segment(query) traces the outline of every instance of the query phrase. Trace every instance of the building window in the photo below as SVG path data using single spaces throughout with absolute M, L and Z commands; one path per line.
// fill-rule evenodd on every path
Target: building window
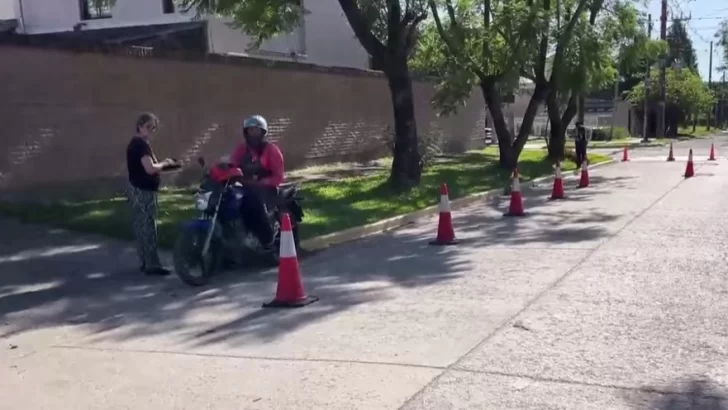
M 162 0 L 163 4 L 163 13 L 166 14 L 170 14 L 175 13 L 175 9 L 174 0 Z
M 80 0 L 81 18 L 83 20 L 111 18 L 112 16 L 111 12 L 117 0 Z

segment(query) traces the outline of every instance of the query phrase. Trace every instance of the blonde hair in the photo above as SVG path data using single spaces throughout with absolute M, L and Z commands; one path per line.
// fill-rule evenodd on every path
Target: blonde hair
M 135 127 L 136 132 L 139 132 L 140 128 L 145 125 L 151 122 L 156 126 L 158 126 L 159 122 L 159 120 L 157 116 L 152 113 L 148 112 L 145 112 L 138 116 L 137 120 L 136 121 L 136 129 Z

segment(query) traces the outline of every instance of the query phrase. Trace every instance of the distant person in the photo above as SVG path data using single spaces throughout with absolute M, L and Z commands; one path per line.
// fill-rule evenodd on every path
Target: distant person
M 583 163 L 587 158 L 587 145 L 588 143 L 586 134 L 586 130 L 582 122 L 575 122 L 576 130 L 575 144 L 576 158 L 576 163 L 577 167 L 581 167 Z
M 127 187 L 127 194 L 132 213 L 132 225 L 135 236 L 138 255 L 140 262 L 140 270 L 147 275 L 165 276 L 170 274 L 170 270 L 162 266 L 157 249 L 157 225 L 158 203 L 157 193 L 160 185 L 160 173 L 166 168 L 175 165 L 175 161 L 169 158 L 159 163 L 150 145 L 149 137 L 157 130 L 159 122 L 156 116 L 150 113 L 143 113 L 138 117 L 135 127 L 135 135 L 130 141 L 127 147 L 126 155 L 129 183 Z

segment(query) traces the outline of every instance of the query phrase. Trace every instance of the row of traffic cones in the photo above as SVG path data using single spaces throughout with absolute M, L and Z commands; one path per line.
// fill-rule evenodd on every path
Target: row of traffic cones
M 693 157 L 693 150 L 690 148 L 684 176 L 686 178 L 692 177 L 695 175 Z M 667 159 L 666 162 L 673 162 L 676 160 L 674 154 L 673 144 L 671 143 Z M 716 154 L 714 144 L 711 145 L 708 161 L 717 161 Z M 622 162 L 629 161 L 629 156 L 628 147 L 624 147 L 623 154 Z
M 439 208 L 439 220 L 436 238 L 429 245 L 445 246 L 458 244 L 459 242 L 456 238 L 452 222 L 452 217 L 447 184 L 443 183 L 441 190 Z M 512 181 L 509 206 L 508 211 L 503 215 L 507 217 L 522 217 L 527 215 L 524 208 L 523 202 L 523 198 L 520 187 L 520 178 L 518 170 L 516 168 L 512 175 Z M 554 183 L 550 199 L 565 199 L 565 192 L 560 162 L 555 165 L 555 174 Z M 588 162 L 586 159 L 581 166 L 580 179 L 577 188 L 585 188 L 589 186 L 590 182 L 588 167 Z
M 695 175 L 694 163 L 693 158 L 693 150 L 691 149 L 689 150 L 688 159 L 684 175 L 685 178 L 689 178 Z M 717 159 L 714 144 L 711 144 L 711 146 L 708 161 L 716 161 Z M 674 162 L 675 160 L 673 146 L 671 142 L 667 162 Z
M 711 144 L 711 146 L 708 160 L 711 161 L 716 161 L 717 159 L 714 144 Z M 674 162 L 675 160 L 673 146 L 671 142 L 667 160 L 667 162 Z M 690 157 L 692 160 L 692 149 L 690 149 Z
M 277 288 L 275 298 L 270 302 L 263 305 L 263 307 L 280 307 L 285 308 L 302 307 L 318 301 L 318 297 L 307 294 L 304 287 L 289 215 L 283 213 L 281 224 L 278 278 Z M 443 183 L 440 194 L 438 231 L 436 238 L 429 243 L 432 245 L 454 245 L 459 243 L 454 232 L 447 184 Z M 512 176 L 512 186 L 510 197 L 509 209 L 503 216 L 516 217 L 526 216 L 520 186 L 520 177 L 516 168 Z M 560 163 L 556 163 L 552 193 L 549 200 L 566 199 L 562 172 Z M 579 183 L 577 188 L 585 188 L 589 186 L 590 182 L 587 159 L 581 166 Z M 692 149 L 690 149 L 684 177 L 688 178 L 695 175 Z M 673 147 L 671 143 L 667 161 L 675 161 Z M 714 145 L 712 143 L 709 160 L 716 160 Z M 628 147 L 625 147 L 622 162 L 629 161 Z
M 714 144 L 711 144 L 711 146 L 708 161 L 716 161 L 717 159 Z M 675 160 L 673 146 L 670 142 L 670 147 L 667 159 L 668 162 L 674 162 Z M 623 153 L 622 162 L 626 162 L 629 161 L 629 150 L 627 146 L 624 146 Z M 692 152 L 692 148 L 690 151 Z
M 566 198 L 560 162 L 555 163 L 555 174 L 551 197 L 548 199 L 554 200 Z M 588 167 L 588 160 L 585 160 L 580 168 L 581 169 L 579 182 L 576 188 L 585 188 L 589 186 L 590 182 Z

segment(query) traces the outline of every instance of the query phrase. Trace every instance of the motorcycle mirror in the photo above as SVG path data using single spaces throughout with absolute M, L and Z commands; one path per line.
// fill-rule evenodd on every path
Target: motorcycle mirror
M 204 157 L 200 156 L 197 160 L 198 164 L 203 168 L 205 167 L 205 161 Z

